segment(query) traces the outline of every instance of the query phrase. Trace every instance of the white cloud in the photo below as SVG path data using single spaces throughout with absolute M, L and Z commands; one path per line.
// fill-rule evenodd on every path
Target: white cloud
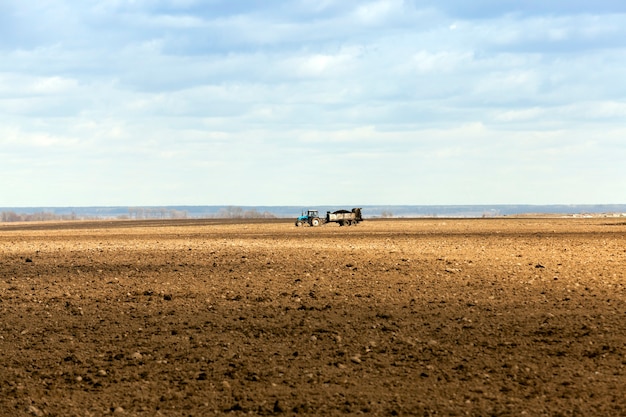
M 358 20 L 366 24 L 383 24 L 390 16 L 399 15 L 402 11 L 404 2 L 401 0 L 377 0 L 375 1 L 370 1 L 360 6 L 355 10 L 355 14 Z
M 12 18 L 0 20 L 0 112 L 5 116 L 0 132 L 2 177 L 18 178 L 18 186 L 0 190 L 6 205 L 95 204 L 300 204 L 304 201 L 337 202 L 464 204 L 475 203 L 609 202 L 614 196 L 590 187 L 589 174 L 606 176 L 608 183 L 624 175 L 623 131 L 626 58 L 626 17 L 601 0 L 596 9 L 556 2 L 548 6 L 507 8 L 500 2 L 482 0 L 470 7 L 459 1 L 300 1 L 289 3 L 202 1 L 138 1 L 5 3 L 0 10 Z M 307 178 L 328 184 L 340 176 L 340 189 L 300 187 Z M 50 192 L 59 181 L 65 181 L 67 193 Z M 104 191 L 89 191 L 89 183 Z M 20 192 L 29 183 L 30 194 Z M 63 165 L 70 175 L 56 170 Z M 45 181 L 33 186 L 35 177 Z
M 449 73 L 461 70 L 460 66 L 470 65 L 473 60 L 473 53 L 466 51 L 430 51 L 422 50 L 414 54 L 412 58 L 412 64 L 418 72 L 425 73 Z

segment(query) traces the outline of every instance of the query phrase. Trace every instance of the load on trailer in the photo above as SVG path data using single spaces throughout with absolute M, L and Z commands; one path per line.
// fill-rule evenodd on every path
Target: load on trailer
M 305 225 L 307 225 L 315 227 L 323 224 L 332 222 L 337 223 L 341 226 L 346 226 L 355 225 L 362 221 L 361 208 L 354 208 L 350 211 L 346 210 L 340 210 L 333 212 L 327 212 L 326 217 L 320 219 L 318 210 L 307 210 L 306 214 L 304 213 L 296 219 L 295 225 L 299 227 Z

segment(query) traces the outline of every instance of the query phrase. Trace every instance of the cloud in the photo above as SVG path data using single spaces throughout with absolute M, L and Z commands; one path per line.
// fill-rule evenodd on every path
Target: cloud
M 534 0 L 522 2 L 515 2 L 495 0 L 477 0 L 470 2 L 462 0 L 447 0 L 443 2 L 435 2 L 431 0 L 414 0 L 413 4 L 417 7 L 435 7 L 439 8 L 449 15 L 466 19 L 490 19 L 508 15 L 533 16 L 542 15 L 555 16 L 585 14 L 617 14 L 626 12 L 626 5 L 618 0 L 598 0 L 592 3 L 584 0 L 558 0 L 548 1 Z
M 29 193 L 0 189 L 0 193 L 15 204 L 70 204 L 65 193 L 81 204 L 299 204 L 303 201 L 393 203 L 491 203 L 496 189 L 498 202 L 525 203 L 585 201 L 587 193 L 568 178 L 559 194 L 550 190 L 562 176 L 572 176 L 587 184 L 586 172 L 602 172 L 608 177 L 626 174 L 617 162 L 623 153 L 619 140 L 624 113 L 626 16 L 621 3 L 600 0 L 596 3 L 569 1 L 512 3 L 496 1 L 296 1 L 291 2 L 152 0 L 83 2 L 71 1 L 11 2 L 0 3 L 0 112 L 6 117 L 0 130 L 3 160 L 20 161 L 3 164 L 0 174 L 17 180 L 24 190 L 34 177 L 46 179 Z M 311 178 L 324 185 L 342 178 L 339 188 L 301 186 Z M 66 183 L 68 192 L 49 193 L 50 183 Z M 548 175 L 550 188 L 540 183 Z M 90 191 L 88 183 L 105 191 Z M 524 191 L 531 187 L 539 191 L 534 195 Z

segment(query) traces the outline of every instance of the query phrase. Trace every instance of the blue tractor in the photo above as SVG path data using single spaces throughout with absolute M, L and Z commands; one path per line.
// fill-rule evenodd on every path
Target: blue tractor
M 305 215 L 304 213 L 296 219 L 295 225 L 299 227 L 305 224 L 315 227 L 320 225 L 324 223 L 324 219 L 320 219 L 318 210 L 308 210 Z

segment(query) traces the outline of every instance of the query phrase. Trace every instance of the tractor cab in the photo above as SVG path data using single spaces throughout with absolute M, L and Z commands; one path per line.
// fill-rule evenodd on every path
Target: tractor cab
M 308 210 L 306 216 L 309 218 L 318 218 L 319 216 L 318 210 Z

